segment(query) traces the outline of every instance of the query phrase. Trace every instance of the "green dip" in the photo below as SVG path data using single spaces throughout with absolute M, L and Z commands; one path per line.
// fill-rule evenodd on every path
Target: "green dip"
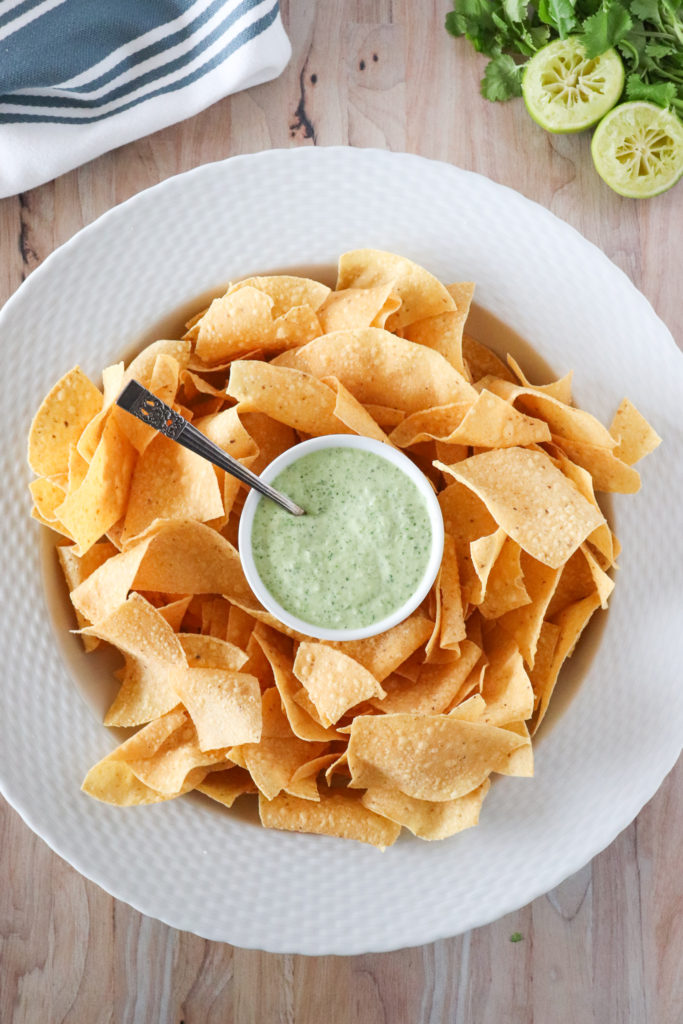
M 284 609 L 310 624 L 332 629 L 360 628 L 376 623 L 398 609 L 414 594 L 427 568 L 433 535 L 426 503 L 417 486 L 403 471 L 377 454 L 338 446 L 310 453 L 285 468 L 271 483 L 305 509 L 307 514 L 296 518 L 271 501 L 260 499 L 255 513 L 252 530 L 252 550 L 256 568 L 264 586 Z

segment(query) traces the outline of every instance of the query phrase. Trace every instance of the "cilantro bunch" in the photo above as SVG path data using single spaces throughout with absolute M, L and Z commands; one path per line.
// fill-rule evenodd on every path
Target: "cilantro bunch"
M 454 0 L 454 11 L 446 15 L 446 28 L 454 36 L 466 36 L 476 50 L 490 57 L 481 84 L 481 92 L 489 100 L 504 100 L 521 95 L 522 72 L 526 61 L 550 41 L 572 35 L 581 37 L 588 56 L 596 57 L 613 47 L 620 53 L 626 69 L 626 99 L 645 100 L 673 109 L 683 119 L 683 0 L 536 0 L 528 4 L 521 0 Z

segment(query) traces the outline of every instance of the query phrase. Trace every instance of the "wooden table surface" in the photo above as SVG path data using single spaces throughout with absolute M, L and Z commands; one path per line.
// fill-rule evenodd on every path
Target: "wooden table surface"
M 82 878 L 36 838 L 7 804 L 0 802 L 0 1022 L 16 1024 L 234 1024 L 635 1024 L 683 1023 L 683 889 L 679 848 L 683 835 L 683 761 L 679 763 L 651 802 L 607 850 L 552 892 L 499 921 L 456 938 L 388 954 L 311 958 L 246 951 L 177 931 L 141 915 Z M 442 28 L 448 0 L 283 0 L 283 15 L 295 53 L 281 79 L 224 100 L 191 120 L 124 147 L 29 193 L 0 201 L 0 304 L 47 255 L 111 206 L 172 175 L 208 161 L 273 147 L 344 144 L 406 150 L 481 172 L 548 207 L 604 250 L 634 281 L 680 341 L 683 336 L 681 295 L 683 254 L 683 184 L 659 199 L 637 202 L 621 199 L 604 187 L 592 169 L 587 136 L 551 137 L 531 122 L 521 101 L 491 105 L 477 93 L 483 61 L 463 40 L 454 41 Z M 523 941 L 510 943 L 513 932 L 521 932 Z

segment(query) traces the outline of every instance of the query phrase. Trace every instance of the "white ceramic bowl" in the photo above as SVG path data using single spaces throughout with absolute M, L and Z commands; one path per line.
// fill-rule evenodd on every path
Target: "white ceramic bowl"
M 242 565 L 249 585 L 260 602 L 280 621 L 292 629 L 318 639 L 332 641 L 360 640 L 383 632 L 403 621 L 417 608 L 427 595 L 436 577 L 443 553 L 444 539 L 443 519 L 437 498 L 427 478 L 411 460 L 401 452 L 380 441 L 361 436 L 340 434 L 317 437 L 294 446 L 274 460 L 259 476 L 265 483 L 272 484 L 280 472 L 306 455 L 328 448 L 344 448 L 373 453 L 400 469 L 416 485 L 426 504 L 432 532 L 432 540 L 428 562 L 421 581 L 412 596 L 388 616 L 370 625 L 353 629 L 331 629 L 309 623 L 293 614 L 278 603 L 262 581 L 255 564 L 252 547 L 252 531 L 255 513 L 261 501 L 266 500 L 253 489 L 247 496 L 240 519 L 238 542 Z
M 667 329 L 626 276 L 577 232 L 537 204 L 481 176 L 416 156 L 348 148 L 304 147 L 239 157 L 170 179 L 113 209 L 66 244 L 30 275 L 0 315 L 6 373 L 0 417 L 5 442 L 0 450 L 0 524 L 3 678 L 0 693 L 0 788 L 29 825 L 76 869 L 143 913 L 208 938 L 280 953 L 351 954 L 416 945 L 481 925 L 521 906 L 583 866 L 625 828 L 658 787 L 680 752 L 683 729 L 681 591 L 677 567 L 683 563 L 681 451 L 683 447 L 683 359 Z M 28 520 L 26 437 L 32 416 L 49 387 L 77 361 L 92 378 L 140 344 L 166 335 L 231 279 L 277 271 L 331 273 L 340 253 L 363 245 L 387 249 L 415 259 L 445 281 L 474 280 L 477 303 L 515 329 L 559 375 L 574 368 L 577 403 L 608 422 L 625 394 L 653 424 L 665 442 L 642 464 L 642 493 L 613 497 L 611 518 L 623 546 L 618 582 L 602 630 L 584 637 L 561 678 L 552 709 L 538 736 L 534 779 L 497 778 L 484 805 L 480 826 L 441 842 L 425 843 L 406 835 L 383 854 L 360 843 L 263 829 L 237 805 L 233 812 L 192 795 L 149 807 L 122 809 L 95 802 L 79 790 L 85 771 L 117 745 L 101 721 L 114 689 L 110 663 L 81 649 L 47 532 Z M 662 842 L 676 842 L 674 822 Z

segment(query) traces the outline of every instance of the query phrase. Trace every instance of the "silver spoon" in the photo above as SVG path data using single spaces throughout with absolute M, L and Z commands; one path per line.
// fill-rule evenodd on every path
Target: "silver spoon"
M 288 497 L 265 483 L 203 434 L 187 420 L 143 386 L 133 379 L 124 389 L 116 401 L 117 405 L 168 438 L 212 463 L 275 502 L 291 514 L 298 516 L 304 515 L 305 511 Z

